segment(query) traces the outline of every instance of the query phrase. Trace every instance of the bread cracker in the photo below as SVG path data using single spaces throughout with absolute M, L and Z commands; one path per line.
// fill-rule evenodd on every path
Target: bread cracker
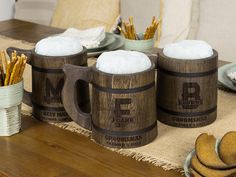
M 194 155 L 191 160 L 191 168 L 192 168 L 201 175 L 205 177 L 232 177 L 236 175 L 236 169 L 219 170 L 210 168 L 203 165 L 198 159 L 196 155 Z
M 224 163 L 231 165 L 236 165 L 236 133 L 235 131 L 231 131 L 231 132 L 226 133 L 223 137 L 220 142 L 219 149 L 219 153 L 220 157 Z

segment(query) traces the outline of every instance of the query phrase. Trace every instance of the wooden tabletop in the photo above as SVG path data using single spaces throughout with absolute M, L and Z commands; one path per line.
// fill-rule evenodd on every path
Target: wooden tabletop
M 23 124 L 22 128 L 22 132 L 11 137 L 0 137 L 0 177 L 2 174 L 13 177 L 89 177 L 177 177 L 181 175 L 173 171 L 165 171 L 159 167 L 156 167 L 146 162 L 139 162 L 129 157 L 125 157 L 117 153 L 111 151 L 95 143 L 88 138 L 78 134 L 55 127 L 46 123 L 40 122 L 30 117 L 24 116 L 22 120 Z
M 168 171 L 164 171 L 161 167 L 157 167 L 149 163 L 136 161 L 130 157 L 126 157 L 111 151 L 91 141 L 90 138 L 55 127 L 46 123 L 40 122 L 31 117 L 23 116 L 22 121 L 22 132 L 11 137 L 0 137 L 0 177 L 4 176 L 11 177 L 178 177 L 182 176 L 180 173 L 172 170 Z M 0 22 L 0 34 L 9 37 L 30 42 L 36 42 L 44 37 L 64 31 L 63 29 L 60 29 L 17 20 L 10 20 L 8 21 Z
M 37 24 L 29 22 L 18 20 L 12 19 L 14 20 L 11 20 L 0 22 L 0 35 L 2 35 L 16 39 L 23 40 L 35 43 L 39 41 L 39 40 L 51 35 L 60 33 L 64 31 L 64 29 L 54 28 L 47 26 Z

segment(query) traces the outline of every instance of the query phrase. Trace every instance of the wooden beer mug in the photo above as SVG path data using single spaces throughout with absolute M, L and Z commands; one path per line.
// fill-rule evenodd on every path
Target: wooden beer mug
M 217 114 L 217 80 L 218 82 L 217 73 L 218 55 L 217 51 L 213 50 L 213 55 L 209 57 L 198 59 L 178 59 L 169 57 L 164 54 L 161 49 L 157 63 L 158 68 L 157 71 L 157 110 L 158 120 L 165 124 L 177 127 L 189 128 L 193 128 L 205 126 L 210 124 L 216 120 Z
M 69 65 L 65 65 L 64 70 L 66 78 L 62 93 L 63 103 L 67 112 L 74 121 L 83 127 L 92 131 L 92 138 L 97 142 L 105 146 L 123 148 L 128 148 L 141 146 L 151 142 L 157 135 L 156 109 L 155 88 L 155 68 L 153 62 L 151 68 L 141 72 L 130 74 L 111 74 L 103 72 L 97 69 L 95 65 L 91 67 L 84 67 Z M 77 86 L 76 84 L 78 80 L 82 80 L 92 84 L 92 114 L 84 113 L 78 103 L 76 92 Z
M 63 106 L 61 97 L 61 93 L 64 83 L 64 74 L 62 69 L 67 62 L 74 65 L 87 66 L 87 49 L 83 47 L 83 51 L 73 55 L 63 56 L 47 56 L 36 54 L 35 49 L 29 50 L 25 50 L 11 47 L 6 50 L 9 56 L 14 50 L 19 54 L 25 54 L 28 58 L 27 63 L 32 66 L 32 93 L 26 92 L 25 90 L 23 102 L 28 105 L 32 106 L 32 113 L 35 118 L 45 121 L 62 122 L 67 121 L 71 121 Z M 77 95 L 78 102 L 83 110 L 90 112 L 89 91 L 88 84 L 84 83 L 79 83 L 79 85 L 75 91 Z

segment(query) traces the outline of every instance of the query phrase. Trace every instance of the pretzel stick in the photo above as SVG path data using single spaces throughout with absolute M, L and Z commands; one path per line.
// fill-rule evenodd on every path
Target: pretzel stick
M 147 27 L 144 34 L 144 41 L 146 39 L 147 31 Z
M 136 40 L 136 32 L 134 26 L 133 20 L 133 16 L 130 16 L 129 19 L 130 24 L 131 28 L 132 39 Z
M 150 32 L 149 33 L 148 38 L 149 40 L 152 36 L 153 30 L 153 25 L 151 25 L 150 28 Z
M 3 81 L 5 77 L 4 74 L 3 67 L 1 57 L 0 59 L 0 68 L 1 78 Z
M 155 22 L 155 24 L 154 29 L 155 27 L 154 32 L 154 36 L 156 32 L 158 27 L 158 22 Z
M 134 37 L 133 30 L 133 26 L 132 28 L 133 24 L 133 19 L 132 18 L 134 17 L 130 16 L 129 19 L 130 30 L 131 38 L 132 40 Z
M 125 28 L 127 35 L 127 36 L 129 40 L 130 38 L 129 28 L 127 23 L 125 23 Z
M 16 50 L 14 50 L 11 55 L 11 61 L 16 62 L 17 57 L 17 53 Z
M 17 56 L 12 59 L 12 63 L 15 64 L 17 61 L 18 60 Z
M 159 23 L 156 21 L 154 22 L 155 32 L 157 30 L 158 26 Z
M 124 27 L 126 34 L 127 38 L 129 38 L 128 30 L 127 29 L 126 22 L 124 21 L 122 21 L 122 23 Z
M 136 30 L 134 25 L 133 24 L 133 29 L 135 37 L 135 40 L 139 39 L 138 38 Z
M 132 25 L 129 25 L 130 35 L 131 39 L 134 39 L 133 29 Z
M 156 23 L 156 17 L 154 16 L 152 21 L 153 29 L 151 38 L 153 38 L 155 34 L 156 30 L 156 25 L 157 21 Z
M 154 25 L 155 31 L 155 33 L 158 27 L 159 23 L 159 22 L 155 20 Z
M 149 35 L 150 28 L 148 27 L 145 32 L 144 39 L 145 40 L 147 40 Z
M 128 23 L 126 24 L 127 30 L 127 31 L 129 39 L 132 39 L 131 28 L 130 24 Z
M 153 16 L 151 27 L 152 31 L 151 29 L 150 39 L 154 37 L 155 31 L 155 26 L 156 18 L 157 17 Z
M 25 57 L 23 63 L 23 64 L 20 71 L 18 82 L 22 80 L 24 71 L 26 64 L 27 61 L 27 57 Z
M 24 64 L 25 59 L 26 61 L 26 56 L 22 54 L 20 58 L 20 61 L 19 70 L 14 80 L 14 83 L 16 83 L 21 80 L 21 76 L 19 75 L 21 75 L 21 71 Z
M 12 62 L 12 58 L 13 58 L 15 59 L 15 61 L 17 60 L 14 58 L 16 58 L 16 52 L 15 50 L 12 54 L 12 56 L 11 58 L 10 56 L 10 60 L 7 64 L 6 67 L 6 73 L 4 81 L 4 85 L 7 86 L 9 83 L 11 73 L 14 66 L 15 62 Z M 6 60 L 5 55 L 5 51 L 4 53 L 3 51 L 4 55 L 5 60 Z
M 4 69 L 3 59 L 2 61 L 1 53 L 0 55 L 0 66 L 1 78 L 4 83 L 5 76 Z
M 131 15 L 129 18 L 130 25 L 134 24 L 133 23 L 133 17 Z
M 153 26 L 151 24 L 150 28 L 150 32 L 148 38 L 149 39 L 153 38 L 152 37 L 153 31 Z
M 126 31 L 127 35 L 128 33 L 128 39 L 134 39 L 133 31 L 132 28 L 132 24 L 129 22 L 131 21 L 125 23 Z
M 154 37 L 156 31 L 155 26 L 155 22 L 153 25 L 152 35 L 151 38 L 155 38 Z
M 0 86 L 4 86 L 2 78 L 2 74 L 0 70 Z M 1 66 L 0 65 L 0 67 L 1 67 Z
M 20 62 L 18 59 L 17 61 L 13 68 L 10 78 L 9 85 L 13 84 L 14 80 L 14 78 L 16 75 L 16 74 L 18 71 L 19 66 Z
M 157 30 L 158 24 L 159 23 L 155 23 L 153 36 L 153 38 Z
M 132 23 L 131 27 L 133 36 L 133 38 L 135 41 L 137 37 L 136 38 L 136 33 L 134 25 Z
M 152 30 L 152 26 L 150 26 L 149 29 L 149 31 L 147 39 L 150 39 L 151 38 Z
M 122 33 L 125 38 L 127 38 L 127 34 L 126 33 L 122 28 L 118 26 L 119 31 Z
M 17 82 L 19 78 L 18 79 L 20 72 L 23 62 L 23 55 L 19 56 L 18 57 L 19 65 L 14 76 L 13 83 L 13 84 L 17 83 Z
M 146 34 L 144 38 L 146 40 L 150 38 L 150 34 L 152 29 L 150 25 L 146 30 L 145 34 Z
M 134 36 L 133 35 L 133 31 L 132 26 L 133 25 L 129 24 L 130 36 L 130 37 L 132 40 Z
M 127 39 L 129 37 L 128 34 L 126 25 L 124 21 L 122 21 L 122 22 L 124 29 L 125 32 L 126 34 Z
M 4 51 L 1 51 L 1 55 L 3 70 L 6 75 L 7 61 L 6 56 Z
M 152 23 L 154 24 L 156 21 L 156 17 L 154 15 L 153 18 Z
M 7 66 L 6 74 L 4 84 L 6 87 L 9 83 L 10 77 L 10 74 L 12 70 L 14 64 L 11 62 L 9 62 Z

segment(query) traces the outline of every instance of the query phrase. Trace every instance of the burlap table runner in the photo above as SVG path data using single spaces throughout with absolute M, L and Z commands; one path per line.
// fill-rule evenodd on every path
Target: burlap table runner
M 194 144 L 195 140 L 200 133 L 206 132 L 212 134 L 214 134 L 217 138 L 221 138 L 226 132 L 230 131 L 235 130 L 236 120 L 236 94 L 219 90 L 218 91 L 218 116 L 216 121 L 212 124 L 208 126 L 201 128 L 188 129 L 182 128 L 176 128 L 168 126 L 158 122 L 158 137 L 151 143 L 145 146 L 137 148 L 129 149 L 110 149 L 123 155 L 130 156 L 138 160 L 147 161 L 157 166 L 161 166 L 167 170 L 171 169 L 180 170 L 183 166 L 184 161 L 188 153 L 194 148 Z M 0 50 L 6 49 L 8 46 L 13 46 L 26 49 L 32 48 L 33 44 L 28 43 L 7 38 L 0 36 Z M 67 130 L 83 134 L 86 136 L 90 136 L 90 132 L 82 128 L 73 122 L 67 123 L 51 123 L 61 128 L 67 129 Z M 26 90 L 31 90 L 31 80 L 29 72 L 30 72 L 30 67 L 28 66 L 24 76 Z M 31 114 L 31 109 L 23 105 L 23 113 Z

